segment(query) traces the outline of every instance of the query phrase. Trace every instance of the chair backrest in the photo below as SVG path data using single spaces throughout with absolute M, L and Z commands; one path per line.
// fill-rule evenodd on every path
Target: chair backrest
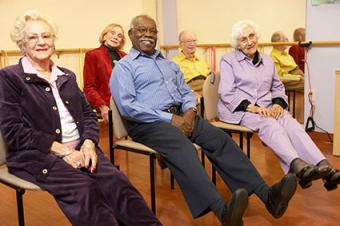
M 112 113 L 112 122 L 114 130 L 114 134 L 116 138 L 121 138 L 129 135 L 126 129 L 126 121 L 122 118 L 116 105 L 112 97 L 110 101 L 110 106 Z
M 210 121 L 216 118 L 217 116 L 217 106 L 219 98 L 218 92 L 218 88 L 220 80 L 220 76 L 219 72 L 216 72 L 216 74 L 212 73 L 207 77 L 204 83 L 202 93 L 203 93 L 204 103 L 204 108 L 205 110 L 204 115 L 207 120 Z
M 6 163 L 6 151 L 7 151 L 5 143 L 3 137 L 1 133 L 1 130 L 0 133 L 0 166 Z

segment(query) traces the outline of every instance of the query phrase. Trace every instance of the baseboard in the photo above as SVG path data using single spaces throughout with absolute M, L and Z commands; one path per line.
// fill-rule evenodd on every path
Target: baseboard
M 323 132 L 313 131 L 309 131 L 308 133 L 310 137 L 311 137 L 313 141 L 326 142 L 331 142 L 332 144 L 333 140 L 333 135 L 332 133 L 328 133 L 328 134 Z

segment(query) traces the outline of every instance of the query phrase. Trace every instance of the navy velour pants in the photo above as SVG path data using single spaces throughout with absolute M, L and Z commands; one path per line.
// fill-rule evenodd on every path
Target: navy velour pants
M 19 177 L 24 178 L 34 183 L 43 188 L 53 195 L 62 210 L 73 225 L 80 226 L 137 226 L 160 226 L 162 225 L 154 215 L 140 194 L 132 185 L 124 174 L 113 167 L 110 161 L 105 158 L 102 152 L 97 150 L 98 158 L 98 163 L 97 168 L 93 174 L 90 173 L 86 170 L 75 169 L 59 158 L 50 170 L 48 175 L 44 181 L 37 180 L 25 171 L 18 171 L 12 172 Z
M 180 130 L 169 123 L 161 121 L 157 121 L 152 123 L 146 123 L 128 122 L 128 133 L 134 140 L 156 150 L 164 157 L 167 164 L 179 185 L 193 216 L 198 217 L 209 211 L 209 206 L 216 201 L 221 198 L 214 185 L 210 180 L 198 157 L 193 142 L 200 146 L 217 170 L 222 179 L 233 192 L 239 188 L 245 188 L 251 195 L 259 185 L 265 183 L 253 165 L 237 145 L 226 133 L 212 125 L 198 116 L 196 116 L 194 129 L 191 137 L 186 137 Z

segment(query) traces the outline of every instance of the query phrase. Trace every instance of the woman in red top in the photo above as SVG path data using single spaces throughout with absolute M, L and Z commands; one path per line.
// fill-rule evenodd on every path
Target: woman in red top
M 305 50 L 304 48 L 299 46 L 300 45 L 294 45 L 289 48 L 289 54 L 293 57 L 295 62 L 304 73 L 305 54 Z M 305 40 L 305 29 L 303 28 L 296 28 L 293 35 L 294 41 L 300 42 L 304 42 Z
M 83 70 L 84 80 L 84 92 L 86 97 L 93 108 L 96 109 L 104 120 L 108 120 L 108 115 L 110 99 L 111 95 L 109 87 L 109 81 L 111 73 L 116 61 L 120 60 L 120 59 L 127 54 L 121 50 L 125 44 L 125 40 L 124 31 L 121 25 L 115 24 L 113 23 L 106 26 L 99 37 L 100 47 L 87 52 L 85 55 L 84 72 Z

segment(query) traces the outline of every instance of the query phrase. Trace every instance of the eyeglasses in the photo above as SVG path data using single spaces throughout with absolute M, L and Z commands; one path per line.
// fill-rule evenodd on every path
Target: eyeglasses
M 250 41 L 251 42 L 255 41 L 257 38 L 256 34 L 254 33 L 252 33 L 247 36 L 240 37 L 238 40 L 240 43 L 240 44 L 245 45 Z
M 132 28 L 138 31 L 140 33 L 144 35 L 144 34 L 148 32 L 153 35 L 157 35 L 158 34 L 158 30 L 155 28 L 139 27 L 135 27 L 137 28 Z
M 39 35 L 37 34 L 28 34 L 26 38 L 25 38 L 28 43 L 32 44 L 36 44 L 39 40 L 40 39 L 41 39 L 45 42 L 51 42 L 55 36 L 53 34 L 49 33 L 44 33 Z

